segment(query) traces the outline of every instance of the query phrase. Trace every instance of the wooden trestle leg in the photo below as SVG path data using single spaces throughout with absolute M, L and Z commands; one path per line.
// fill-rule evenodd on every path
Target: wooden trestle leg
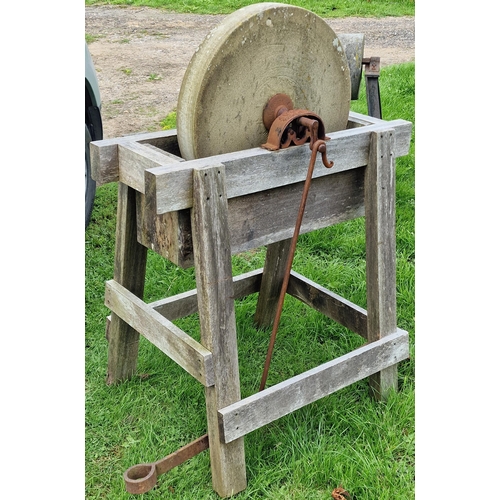
M 266 328 L 272 326 L 275 318 L 281 289 L 284 278 L 288 256 L 292 240 L 291 238 L 268 245 L 266 255 L 261 284 L 254 319 L 255 323 L 258 328 Z
M 224 165 L 193 170 L 193 187 L 192 232 L 201 337 L 201 344 L 213 353 L 215 373 L 215 385 L 205 388 L 208 433 L 209 437 L 213 488 L 222 497 L 234 495 L 246 488 L 246 469 L 243 437 L 225 445 L 222 439 L 218 423 L 218 410 L 241 400 L 240 389 L 231 257 L 230 235 L 228 225 L 228 208 L 225 187 L 225 174 Z
M 385 131 L 371 133 L 369 162 L 366 169 L 365 186 L 366 261 L 367 301 L 367 341 L 372 342 L 397 331 L 396 304 L 396 265 L 395 242 L 395 171 L 394 144 L 394 131 L 389 129 Z M 375 399 L 385 400 L 392 389 L 397 390 L 397 363 L 370 376 L 370 389 Z
M 137 242 L 136 201 L 136 191 L 122 183 L 118 183 L 118 200 L 114 273 L 114 280 L 138 297 L 143 298 L 147 255 L 147 248 Z M 107 331 L 108 343 L 108 353 L 107 384 L 111 385 L 130 378 L 135 372 L 138 353 L 139 333 L 115 314 L 111 312 L 111 320 Z

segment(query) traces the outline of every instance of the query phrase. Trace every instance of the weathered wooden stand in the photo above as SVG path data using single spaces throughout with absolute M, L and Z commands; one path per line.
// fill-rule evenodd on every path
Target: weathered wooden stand
M 223 498 L 247 488 L 243 435 L 368 376 L 374 396 L 381 399 L 397 386 L 397 363 L 408 357 L 408 334 L 396 326 L 395 247 L 395 158 L 408 154 L 412 124 L 403 120 L 385 121 L 351 112 L 348 129 L 328 135 L 327 154 L 335 163 L 333 169 L 316 168 L 300 232 L 308 232 L 361 216 L 366 217 L 366 247 L 367 311 L 292 271 L 287 292 L 368 340 L 364 346 L 242 400 L 240 392 L 234 299 L 259 292 L 255 320 L 261 328 L 272 324 L 310 153 L 309 144 L 272 152 L 259 148 L 186 162 L 179 156 L 175 130 L 100 141 L 91 144 L 93 175 L 99 185 L 119 181 L 114 279 L 106 283 L 105 302 L 112 312 L 108 326 L 109 354 L 107 382 L 111 385 L 134 375 L 140 333 L 205 386 L 213 488 Z M 195 267 L 197 289 L 148 304 L 142 300 L 148 247 L 181 267 Z M 231 255 L 265 245 L 268 249 L 264 268 L 236 277 L 232 277 Z M 202 338 L 199 343 L 171 322 L 198 311 Z

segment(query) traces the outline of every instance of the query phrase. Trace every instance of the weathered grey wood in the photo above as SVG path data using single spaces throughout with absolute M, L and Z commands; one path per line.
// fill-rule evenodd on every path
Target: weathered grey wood
M 144 176 L 145 170 L 169 164 L 178 164 L 179 160 L 156 147 L 150 145 L 132 141 L 122 142 L 118 144 L 119 181 L 142 193 L 145 193 Z
M 345 355 L 296 376 L 219 410 L 219 423 L 224 441 L 229 443 L 273 421 L 385 368 L 405 359 L 409 353 L 407 332 L 398 329 L 398 331 L 377 341 L 363 346 Z
M 165 317 L 172 321 L 176 319 L 182 318 L 195 313 L 198 311 L 198 303 L 197 290 L 190 290 L 173 296 L 149 303 L 149 306 Z M 234 298 L 238 299 L 259 291 L 262 278 L 263 269 L 260 268 L 238 276 L 233 278 L 234 294 Z
M 346 128 L 350 129 L 351 128 L 356 128 L 358 127 L 384 123 L 385 122 L 381 119 L 357 113 L 351 111 L 348 124 Z
M 118 145 L 132 142 L 147 143 L 169 152 L 174 153 L 178 150 L 176 130 L 168 130 L 149 133 L 144 133 L 115 138 L 106 139 L 98 141 L 91 142 L 90 146 L 92 179 L 93 178 L 98 186 L 111 182 L 117 182 L 119 179 L 119 162 Z
M 304 183 L 296 183 L 292 185 L 276 188 L 271 191 L 258 192 L 228 200 L 231 250 L 233 254 L 242 252 L 290 238 L 293 234 Z M 315 230 L 364 215 L 364 167 L 337 173 L 331 176 L 312 179 L 308 199 L 301 226 L 301 234 Z M 158 216 L 154 212 L 155 197 L 146 195 L 146 205 L 151 204 L 146 209 L 139 225 L 139 241 L 161 255 L 178 265 L 185 268 L 193 265 L 192 252 L 191 227 L 187 209 Z M 302 167 L 307 171 L 307 164 Z M 273 216 L 269 217 L 270 208 Z M 325 168 L 319 165 L 318 169 Z
M 139 242 L 143 245 L 169 260 L 181 268 L 188 268 L 193 266 L 193 254 L 191 233 L 190 210 L 186 209 L 168 213 L 157 215 L 155 207 L 155 197 L 147 194 L 138 193 L 138 232 L 137 237 Z
M 258 328 L 266 328 L 273 325 L 285 273 L 287 260 L 291 245 L 291 238 L 270 244 L 267 248 L 261 287 L 258 298 L 254 321 Z
M 367 311 L 357 305 L 319 285 L 292 270 L 288 287 L 286 292 L 292 296 L 337 322 L 343 326 L 367 339 Z
M 147 249 L 137 242 L 136 205 L 136 191 L 119 182 L 118 189 L 118 201 L 114 269 L 114 279 L 138 297 L 142 298 L 144 288 L 147 254 Z M 107 384 L 113 384 L 129 378 L 135 373 L 139 340 L 139 332 L 112 312 L 110 321 L 106 331 L 108 338 L 108 353 Z
M 366 170 L 365 192 L 366 196 L 366 256 L 367 308 L 367 335 L 369 343 L 397 331 L 396 314 L 396 265 L 395 242 L 395 176 L 394 131 L 389 129 L 384 131 L 373 132 L 371 137 L 370 160 Z M 378 399 L 386 399 L 390 390 L 397 390 L 397 365 L 393 365 L 388 368 L 373 375 L 370 379 L 370 386 L 373 396 Z
M 214 354 L 215 386 L 205 388 L 208 433 L 209 438 L 213 489 L 222 497 L 233 495 L 246 488 L 246 471 L 243 439 L 234 440 L 231 444 L 226 444 L 221 440 L 217 413 L 218 409 L 240 400 L 240 389 L 232 272 L 227 211 L 226 183 L 223 165 L 193 170 L 193 203 L 192 216 L 193 242 L 201 336 L 201 343 Z
M 290 238 L 293 234 L 303 190 L 303 182 L 228 200 L 232 252 L 237 253 Z M 364 167 L 312 180 L 300 230 L 302 234 L 364 215 Z M 315 170 L 328 170 L 319 164 Z M 307 170 L 308 163 L 303 165 L 303 170 Z
M 98 186 L 111 182 L 118 182 L 119 176 L 118 145 L 123 143 L 136 142 L 143 144 L 148 144 L 156 147 L 181 160 L 180 153 L 177 141 L 177 129 L 171 129 L 171 130 L 137 134 L 122 137 L 106 139 L 99 141 L 95 141 L 90 144 L 92 176 L 96 181 Z M 381 122 L 374 118 L 351 111 L 349 117 L 347 128 L 377 124 Z
M 189 208 L 192 204 L 192 169 L 220 163 L 226 166 L 227 190 L 228 199 L 304 181 L 310 157 L 309 144 L 271 152 L 261 148 L 257 148 L 206 158 L 189 161 L 178 165 L 174 164 L 150 169 L 145 172 L 145 184 L 152 183 L 157 197 L 156 206 L 159 213 Z M 336 173 L 367 165 L 371 132 L 390 127 L 395 128 L 395 156 L 406 155 L 409 149 L 412 123 L 401 120 L 396 120 L 335 132 L 327 135 L 331 140 L 327 141 L 327 157 L 335 162 L 331 169 L 319 168 L 315 169 L 314 178 L 332 175 Z
M 108 308 L 131 326 L 206 387 L 214 386 L 214 370 L 212 353 L 175 325 L 114 280 L 106 282 L 105 297 L 105 304 Z

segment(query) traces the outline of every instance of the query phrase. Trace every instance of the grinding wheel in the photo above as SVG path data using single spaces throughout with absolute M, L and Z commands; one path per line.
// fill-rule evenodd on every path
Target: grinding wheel
M 188 160 L 257 147 L 266 142 L 268 132 L 263 122 L 263 111 L 269 99 L 280 92 L 289 96 L 295 109 L 306 109 L 321 116 L 327 133 L 347 128 L 351 91 L 349 67 L 342 45 L 334 32 L 323 19 L 306 9 L 278 3 L 258 3 L 243 8 L 226 17 L 202 42 L 188 65 L 180 91 L 177 109 L 177 129 L 179 146 L 183 158 Z

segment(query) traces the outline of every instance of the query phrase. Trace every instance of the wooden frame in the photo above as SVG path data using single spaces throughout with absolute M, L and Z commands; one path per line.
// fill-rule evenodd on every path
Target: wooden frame
M 368 376 L 373 396 L 382 400 L 397 387 L 397 363 L 409 356 L 408 333 L 396 327 L 395 252 L 395 158 L 408 153 L 412 124 L 402 120 L 388 122 L 351 112 L 347 130 L 328 134 L 327 155 L 336 162 L 332 169 L 315 169 L 301 229 L 303 233 L 365 215 L 367 258 L 367 311 L 292 271 L 287 293 L 365 338 L 368 342 L 356 350 L 242 400 L 239 381 L 234 300 L 252 293 L 259 293 L 255 319 L 259 326 L 271 325 L 284 273 L 284 261 L 289 247 L 310 153 L 308 145 L 272 152 L 260 148 L 186 162 L 178 156 L 175 131 L 146 134 L 91 143 L 93 175 L 98 184 L 119 181 L 119 190 L 114 279 L 106 283 L 105 302 L 112 312 L 107 331 L 109 346 L 107 383 L 113 384 L 134 375 L 140 333 L 205 386 L 213 488 L 223 498 L 247 488 L 243 435 Z M 147 246 L 182 267 L 195 266 L 196 289 L 148 304 L 143 301 Z M 267 244 L 265 267 L 234 278 L 231 274 L 231 255 Z M 199 312 L 201 339 L 199 343 L 173 324 L 173 320 Z M 273 203 L 273 218 L 265 216 L 270 198 Z

